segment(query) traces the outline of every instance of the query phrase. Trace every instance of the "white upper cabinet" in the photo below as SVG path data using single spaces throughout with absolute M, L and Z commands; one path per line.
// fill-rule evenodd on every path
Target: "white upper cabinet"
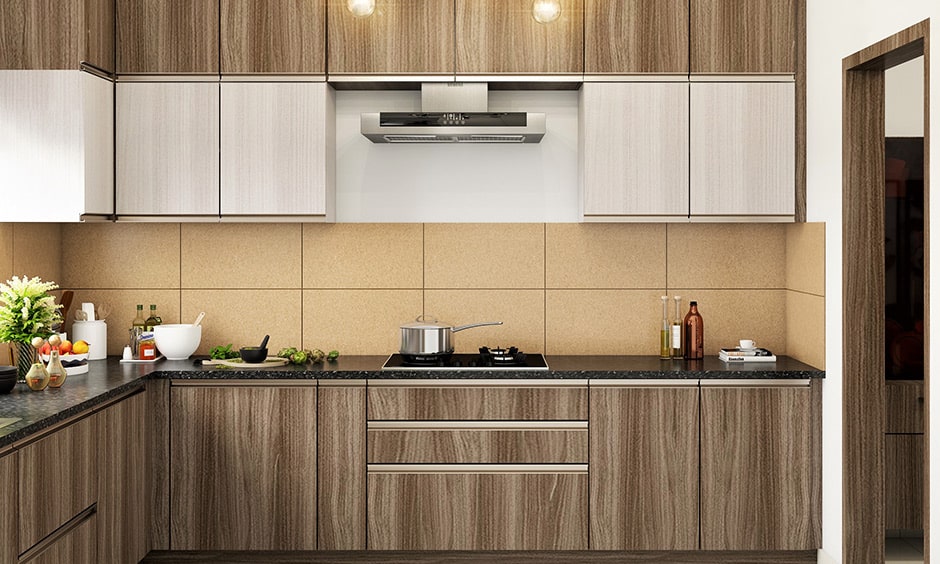
M 639 218 L 662 219 L 674 218 L 687 219 L 689 208 L 689 84 L 684 82 L 662 83 L 637 82 L 633 83 L 586 83 L 582 86 L 580 103 L 581 145 L 581 174 L 583 214 L 587 220 Z
M 70 222 L 113 215 L 113 115 L 114 85 L 109 81 L 77 70 L 0 71 L 0 173 L 3 177 L 3 203 L 0 207 L 0 222 Z
M 740 216 L 786 219 L 792 221 L 795 207 L 795 85 L 791 82 L 721 83 L 695 83 L 691 83 L 691 204 L 690 211 L 693 218 Z
M 219 216 L 219 82 L 165 83 L 142 83 L 129 82 L 117 84 L 116 159 L 116 212 L 119 217 L 214 216 Z
M 324 83 L 235 83 L 223 82 L 221 86 L 221 212 L 223 221 L 278 216 L 290 216 L 312 220 L 332 220 L 335 158 L 333 147 L 335 125 L 332 88 Z

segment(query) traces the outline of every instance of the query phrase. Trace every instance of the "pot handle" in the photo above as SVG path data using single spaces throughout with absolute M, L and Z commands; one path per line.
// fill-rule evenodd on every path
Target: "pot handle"
M 465 325 L 454 327 L 452 328 L 452 332 L 462 331 L 463 330 L 476 327 L 494 325 L 501 325 L 504 323 L 501 321 L 497 321 L 495 322 L 484 322 Z

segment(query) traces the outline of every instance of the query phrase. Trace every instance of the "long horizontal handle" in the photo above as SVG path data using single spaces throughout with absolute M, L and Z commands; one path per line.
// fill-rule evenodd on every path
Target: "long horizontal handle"
M 395 474 L 412 473 L 432 474 L 451 473 L 471 474 L 490 473 L 510 473 L 517 474 L 522 473 L 561 474 L 588 474 L 588 464 L 367 464 L 367 471 L 371 473 L 388 473 Z
M 497 420 L 491 421 L 437 421 L 433 420 L 421 421 L 407 421 L 373 420 L 367 422 L 367 429 L 398 430 L 534 430 L 538 431 L 551 430 L 557 430 L 588 429 L 588 421 L 501 421 Z

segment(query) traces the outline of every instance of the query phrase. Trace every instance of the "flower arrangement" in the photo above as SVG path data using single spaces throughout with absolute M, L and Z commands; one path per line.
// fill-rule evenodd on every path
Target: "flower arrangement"
M 48 293 L 58 288 L 55 282 L 44 282 L 38 277 L 31 278 L 14 276 L 11 280 L 0 284 L 0 341 L 7 342 L 28 343 L 35 337 L 45 338 L 54 333 L 53 324 L 62 321 L 58 310 L 63 306 L 55 303 L 55 298 Z

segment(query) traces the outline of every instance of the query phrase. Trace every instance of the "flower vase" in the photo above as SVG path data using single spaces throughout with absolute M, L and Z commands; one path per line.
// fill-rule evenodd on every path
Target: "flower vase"
M 17 354 L 17 359 L 16 363 L 17 367 L 17 382 L 26 382 L 26 375 L 29 371 L 33 363 L 36 362 L 36 350 L 30 343 L 16 342 Z

